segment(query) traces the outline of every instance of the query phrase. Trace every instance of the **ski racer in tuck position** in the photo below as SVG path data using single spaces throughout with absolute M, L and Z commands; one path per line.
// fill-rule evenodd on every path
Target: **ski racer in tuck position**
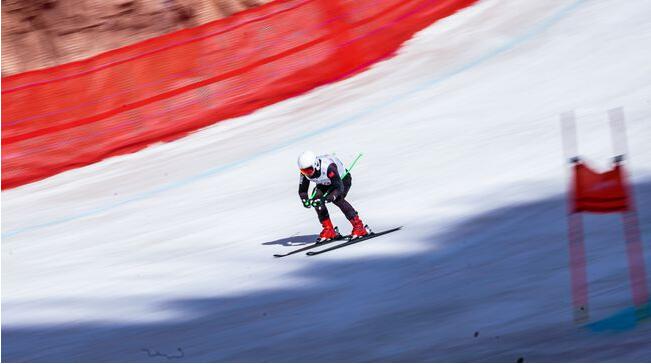
M 334 204 L 342 211 L 353 227 L 350 238 L 365 236 L 368 232 L 365 227 L 357 212 L 345 198 L 351 187 L 352 177 L 343 164 L 336 156 L 329 154 L 317 156 L 312 151 L 305 151 L 298 157 L 298 166 L 301 172 L 299 186 L 299 196 L 305 208 L 314 207 L 323 229 L 319 237 L 319 241 L 323 241 L 338 238 L 339 234 L 335 230 L 329 216 L 328 210 L 325 203 L 329 202 Z M 316 193 L 312 199 L 307 196 L 310 182 L 316 183 L 315 189 Z

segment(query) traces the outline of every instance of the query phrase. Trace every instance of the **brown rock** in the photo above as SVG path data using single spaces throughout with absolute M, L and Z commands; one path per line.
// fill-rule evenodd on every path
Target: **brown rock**
M 249 8 L 261 5 L 270 0 L 2 0 L 2 72 L 3 76 L 64 63 L 90 57 L 96 54 L 180 29 L 195 26 L 224 17 Z

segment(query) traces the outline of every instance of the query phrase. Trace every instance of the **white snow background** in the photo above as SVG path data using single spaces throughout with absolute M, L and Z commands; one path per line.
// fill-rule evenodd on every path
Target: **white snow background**
M 418 33 L 392 58 L 361 74 L 239 118 L 222 122 L 172 143 L 156 145 L 137 153 L 113 158 L 2 193 L 2 360 L 12 361 L 517 361 L 648 361 L 651 356 L 651 322 L 642 322 L 628 329 L 597 331 L 572 323 L 566 213 L 567 165 L 563 157 L 559 114 L 570 109 L 577 113 L 580 153 L 597 169 L 607 168 L 612 152 L 607 109 L 625 107 L 630 156 L 625 165 L 635 184 L 647 266 L 651 257 L 651 0 L 484 0 Z M 313 211 L 302 208 L 297 193 L 296 156 L 305 149 L 335 153 L 347 164 L 361 151 L 365 154 L 353 171 L 353 185 L 348 198 L 366 223 L 376 230 L 405 225 L 402 231 L 315 257 L 299 254 L 279 259 L 272 256 L 308 242 L 321 230 Z M 591 215 L 585 220 L 592 321 L 609 318 L 632 305 L 622 227 L 619 216 Z M 345 233 L 351 227 L 336 207 L 329 208 L 334 221 Z

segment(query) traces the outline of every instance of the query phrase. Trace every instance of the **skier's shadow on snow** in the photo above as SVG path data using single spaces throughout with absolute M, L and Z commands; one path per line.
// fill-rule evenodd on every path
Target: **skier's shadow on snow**
M 288 247 L 295 246 L 300 246 L 309 244 L 315 242 L 318 237 L 318 235 L 311 234 L 313 235 L 301 235 L 293 236 L 272 241 L 263 243 L 262 245 L 275 245 L 290 246 Z

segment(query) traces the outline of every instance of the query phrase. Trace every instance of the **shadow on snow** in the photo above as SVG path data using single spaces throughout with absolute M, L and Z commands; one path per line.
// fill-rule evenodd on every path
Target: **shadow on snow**
M 267 361 L 337 362 L 412 361 L 580 361 L 644 361 L 651 357 L 651 330 L 648 324 L 639 326 L 636 330 L 602 335 L 572 325 L 567 248 L 566 196 L 560 195 L 548 199 L 503 208 L 473 217 L 449 227 L 445 233 L 421 237 L 432 248 L 412 254 L 337 261 L 308 258 L 302 255 L 285 259 L 311 259 L 311 266 L 294 273 L 309 280 L 309 285 L 267 290 L 231 297 L 198 298 L 166 301 L 159 309 L 180 312 L 180 319 L 151 323 L 77 323 L 20 327 L 2 327 L 2 361 L 127 361 L 131 362 L 188 361 L 254 362 Z M 605 317 L 630 305 L 631 301 L 621 227 L 614 217 L 588 216 L 586 221 L 591 307 L 594 317 Z M 648 262 L 651 236 L 651 181 L 635 186 Z M 313 234 L 268 242 L 263 245 L 292 245 L 312 241 Z M 402 244 L 400 234 L 385 238 L 396 244 Z
M 262 245 L 279 245 L 292 247 L 293 246 L 298 246 L 310 244 L 315 242 L 319 236 L 318 234 L 313 234 L 309 235 L 300 235 L 288 237 L 289 238 L 284 238 L 273 241 L 263 243 Z

